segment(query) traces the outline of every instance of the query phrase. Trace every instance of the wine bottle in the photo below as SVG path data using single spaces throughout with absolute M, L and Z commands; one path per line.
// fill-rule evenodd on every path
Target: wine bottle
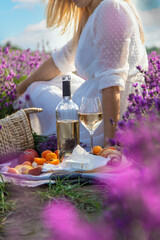
M 70 83 L 71 78 L 70 75 L 64 75 L 62 78 L 62 83 L 63 99 L 58 105 L 56 108 L 56 120 L 57 140 L 57 146 L 60 162 L 64 156 L 69 154 L 72 153 L 73 149 L 79 144 L 79 118 L 78 113 L 79 115 L 79 109 L 77 105 L 75 104 L 71 98 Z

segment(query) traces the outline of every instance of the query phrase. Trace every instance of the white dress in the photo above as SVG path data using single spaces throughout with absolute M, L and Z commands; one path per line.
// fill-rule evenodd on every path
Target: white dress
M 58 76 L 50 81 L 38 82 L 31 84 L 26 91 L 14 104 L 15 109 L 18 105 L 17 104 L 20 100 L 23 107 L 43 107 L 43 112 L 36 115 L 31 115 L 31 123 L 33 130 L 39 134 L 46 135 L 56 133 L 56 128 L 55 109 L 57 105 L 62 99 L 61 79 L 63 74 L 71 74 L 71 87 L 73 101 L 79 105 L 83 96 L 90 97 L 99 96 L 102 100 L 102 89 L 113 86 L 120 86 L 120 111 L 121 115 L 125 112 L 127 105 L 127 98 L 130 92 L 134 92 L 133 83 L 138 82 L 143 83 L 143 77 L 136 68 L 136 66 L 141 65 L 145 70 L 148 66 L 148 62 L 145 48 L 140 38 L 139 27 L 134 14 L 128 4 L 122 0 L 103 0 L 98 6 L 89 18 L 82 32 L 76 49 L 72 49 L 72 41 L 70 41 L 63 47 L 56 51 L 52 52 L 52 57 L 57 67 L 61 70 L 62 74 Z M 103 122 L 94 133 L 94 145 L 103 145 Z M 80 141 L 89 145 L 90 141 L 89 133 L 82 125 L 80 128 Z M 25 95 L 30 94 L 30 100 L 25 102 Z M 79 76 L 72 74 L 76 70 Z M 108 101 L 106 104 L 110 104 Z

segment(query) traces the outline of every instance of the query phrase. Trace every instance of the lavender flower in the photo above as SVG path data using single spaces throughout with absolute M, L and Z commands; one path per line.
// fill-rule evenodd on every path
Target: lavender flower
M 44 139 L 39 142 L 36 148 L 37 148 L 37 150 L 40 154 L 45 150 L 50 150 L 54 152 L 56 149 L 57 151 L 57 138 L 55 134 L 52 135 L 44 137 Z
M 94 227 L 85 220 L 87 219 L 82 219 L 80 218 L 78 213 L 72 204 L 66 201 L 64 201 L 60 200 L 56 202 L 52 202 L 49 207 L 46 207 L 43 213 L 43 217 L 45 225 L 50 231 L 51 233 L 50 240 L 54 239 L 61 240 L 68 240 L 73 239 L 82 240 L 105 240 L 107 236 L 108 238 L 106 239 L 111 240 L 111 231 L 106 229 L 105 232 L 97 231 L 96 227 Z M 63 221 L 63 224 L 59 224 L 62 223 Z
M 135 93 L 133 93 L 129 94 L 128 99 L 128 106 L 127 110 L 122 117 L 124 121 L 120 121 L 118 124 L 118 128 L 125 129 L 125 127 L 128 127 L 126 123 L 130 121 L 131 119 L 135 119 L 135 124 L 142 118 L 145 116 L 153 115 L 155 112 L 158 116 L 159 115 L 160 109 L 160 100 L 159 102 L 160 96 L 160 90 L 159 92 L 160 86 L 160 70 L 159 72 L 160 66 L 160 57 L 157 53 L 153 52 L 152 54 L 148 56 L 149 58 L 149 70 L 147 71 L 143 71 L 140 65 L 136 68 L 144 75 L 145 83 L 141 85 L 142 93 L 139 92 L 138 89 L 135 89 Z M 137 83 L 136 83 L 132 85 L 136 88 L 137 87 Z
M 11 115 L 9 114 L 13 113 L 13 109 L 10 103 L 14 101 L 15 100 L 17 96 L 16 91 L 16 87 L 18 83 L 22 81 L 36 69 L 40 66 L 43 61 L 49 57 L 49 56 L 44 53 L 45 52 L 41 53 L 39 51 L 35 52 L 31 52 L 29 49 L 21 51 L 19 50 L 11 50 L 11 46 L 7 46 L 4 50 L 0 49 L 0 87 L 2 91 L 0 91 L 0 110 L 1 108 L 0 118 L 4 118 L 7 115 Z M 30 96 L 26 96 L 26 101 L 28 101 Z
M 28 101 L 30 100 L 30 98 L 29 94 L 26 94 L 25 96 L 25 100 Z

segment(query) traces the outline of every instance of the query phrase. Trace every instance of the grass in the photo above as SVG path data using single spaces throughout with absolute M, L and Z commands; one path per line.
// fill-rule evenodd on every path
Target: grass
M 57 176 L 56 184 L 49 183 L 35 188 L 32 188 L 17 186 L 11 183 L 6 183 L 2 180 L 0 184 L 0 240 L 8 239 L 8 235 L 12 237 L 13 232 L 16 230 L 17 237 L 22 235 L 32 240 L 37 239 L 47 239 L 43 236 L 47 236 L 48 233 L 42 222 L 41 215 L 45 207 L 53 201 L 60 201 L 58 200 L 66 201 L 66 200 L 72 203 L 74 207 L 78 209 L 79 216 L 84 217 L 90 222 L 95 222 L 100 217 L 102 213 L 103 203 L 102 193 L 92 185 L 87 185 L 86 183 L 82 183 L 80 179 L 76 181 L 66 179 L 60 180 Z
M 0 175 L 0 180 L 1 178 L 0 187 L 0 236 L 3 235 L 3 228 L 6 220 L 12 213 L 15 206 L 15 202 L 10 200 L 9 199 L 9 192 L 7 190 L 8 183 L 5 183 L 3 180 L 3 178 L 1 174 Z
M 23 187 L 21 186 L 17 186 L 11 183 L 6 183 L 2 182 L 0 186 L 1 196 L 2 196 L 1 201 L 0 226 L 0 240 L 12 239 L 16 239 L 16 237 L 20 237 L 20 239 L 29 239 L 31 240 L 40 239 L 44 240 L 49 234 L 48 230 L 43 224 L 42 218 L 42 214 L 46 206 L 50 204 L 52 200 L 53 201 L 68 201 L 72 203 L 74 207 L 78 209 L 79 215 L 80 217 L 84 217 L 90 222 L 95 222 L 102 212 L 102 199 L 100 191 L 96 190 L 93 185 L 82 184 L 80 180 L 76 182 L 69 180 L 61 180 L 57 178 L 55 186 L 50 183 L 34 188 Z
M 71 202 L 75 205 L 75 207 L 79 209 L 80 212 L 88 218 L 93 215 L 100 215 L 102 212 L 102 207 L 103 199 L 101 194 L 93 186 L 89 186 L 85 183 L 81 183 L 80 178 L 77 183 L 74 183 L 74 181 L 68 180 L 67 182 L 67 178 L 62 180 L 61 181 L 58 177 L 55 185 L 49 183 L 49 186 L 47 190 L 43 191 L 41 190 L 37 192 L 41 197 L 41 199 L 43 202 L 47 200 L 50 202 L 51 201 L 57 201 L 57 199 L 63 199 L 67 200 Z
M 7 191 L 7 187 L 8 183 L 5 183 L 3 180 L 3 178 L 1 174 L 0 177 L 2 182 L 0 182 L 0 215 L 10 211 L 10 209 L 11 211 L 14 205 L 14 202 L 10 201 L 9 200 L 9 192 Z
M 76 182 L 73 180 L 69 180 L 66 178 L 61 180 L 57 177 L 55 185 L 50 182 L 47 186 L 47 184 L 42 187 L 33 189 L 28 188 L 27 191 L 31 191 L 36 200 L 37 196 L 41 203 L 42 208 L 46 203 L 50 203 L 52 201 L 56 201 L 60 199 L 69 201 L 74 204 L 75 207 L 84 215 L 89 219 L 93 217 L 99 216 L 102 212 L 102 208 L 103 200 L 102 193 L 95 188 L 95 187 L 91 185 L 87 185 L 87 183 L 81 183 L 81 181 L 79 178 Z M 10 192 L 15 192 L 14 188 L 16 187 L 11 184 L 4 182 L 2 176 L 0 175 L 2 181 L 0 184 L 0 219 L 4 219 L 2 221 L 3 223 L 0 223 L 0 227 L 2 226 L 5 221 L 10 215 L 16 211 L 16 206 L 18 206 L 15 200 L 11 200 L 12 198 L 12 193 L 10 197 Z

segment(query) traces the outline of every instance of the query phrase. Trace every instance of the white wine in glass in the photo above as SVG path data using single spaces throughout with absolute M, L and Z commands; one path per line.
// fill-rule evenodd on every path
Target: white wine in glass
M 91 98 L 89 98 L 83 97 L 81 102 L 80 109 L 79 117 L 81 122 L 85 128 L 89 131 L 91 139 L 91 153 L 93 153 L 93 136 L 94 132 L 98 127 L 101 123 L 103 119 L 102 109 L 101 104 L 99 97 Z

